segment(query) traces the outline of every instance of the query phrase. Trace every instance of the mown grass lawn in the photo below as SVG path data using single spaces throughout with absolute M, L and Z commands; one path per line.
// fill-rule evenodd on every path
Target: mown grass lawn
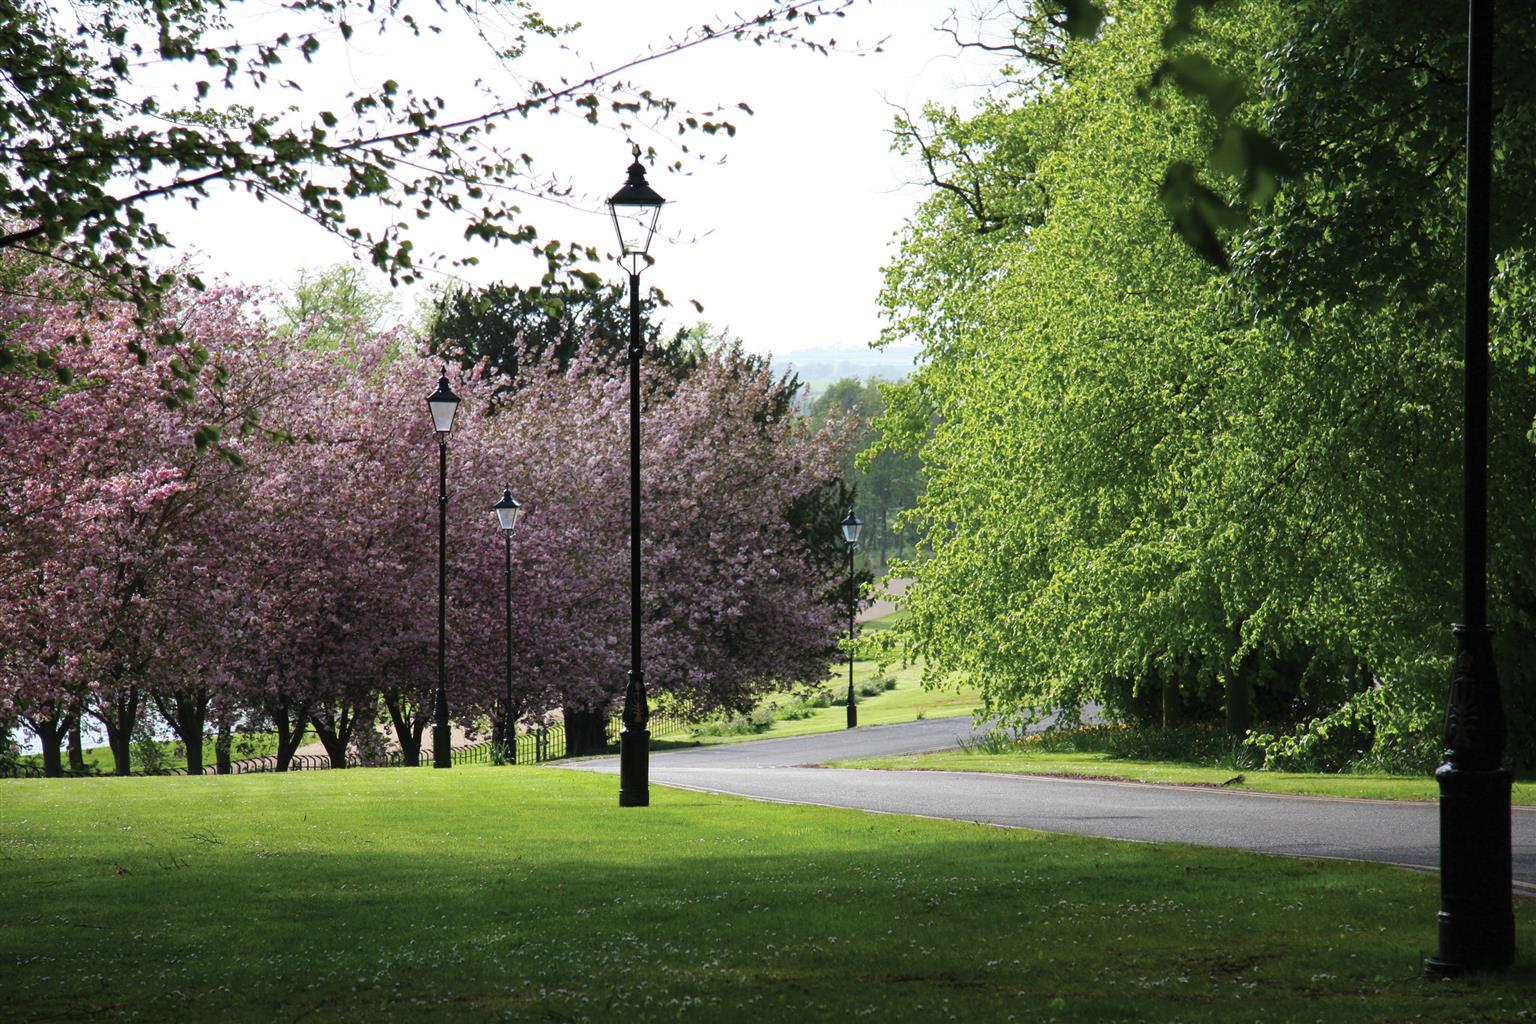
M 957 751 L 835 762 L 831 767 L 901 770 L 940 770 L 1055 775 L 1090 778 L 1113 778 L 1152 783 L 1211 785 L 1268 792 L 1324 796 L 1412 800 L 1436 800 L 1439 794 L 1433 777 L 1354 773 L 1298 773 L 1218 768 L 1183 763 L 1119 758 L 1106 753 L 1033 751 L 1001 753 Z M 1513 796 L 1516 804 L 1536 804 L 1536 782 L 1516 781 Z
M 434 1021 L 1156 1021 L 1513 1021 L 1530 1018 L 1536 986 L 1536 906 L 1518 907 L 1522 959 L 1509 974 L 1453 982 L 1424 981 L 1419 962 L 1435 943 L 1436 879 L 1384 867 L 1038 834 L 957 823 L 762 803 L 654 788 L 650 809 L 618 809 L 615 779 L 556 768 L 479 768 L 389 769 L 235 777 L 31 780 L 0 782 L 0 1014 L 5 1020 Z

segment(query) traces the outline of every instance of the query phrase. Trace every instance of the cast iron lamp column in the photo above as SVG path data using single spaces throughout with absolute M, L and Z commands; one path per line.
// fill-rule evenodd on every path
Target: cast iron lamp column
M 854 644 L 856 635 L 854 557 L 856 543 L 863 523 L 856 515 L 854 510 L 850 509 L 847 515 L 840 525 L 847 545 L 848 555 L 848 575 L 849 597 L 848 604 L 849 626 L 849 653 L 848 660 L 849 676 L 847 710 L 847 728 L 851 729 L 857 727 L 857 715 L 854 685 Z
M 1487 616 L 1487 493 L 1489 357 L 1488 353 L 1492 89 L 1493 0 L 1470 0 L 1468 57 L 1465 309 L 1465 355 L 1463 621 L 1454 627 L 1457 648 L 1445 725 L 1446 761 L 1435 771 L 1440 793 L 1441 902 L 1438 955 L 1425 964 L 1432 975 L 1447 976 L 1510 965 L 1516 956 L 1512 894 L 1511 773 L 1502 769 L 1505 740 L 1504 717 Z
M 459 400 L 451 389 L 445 372 L 440 378 L 435 392 L 427 400 L 439 446 L 439 532 L 437 685 L 435 697 L 433 737 L 433 762 L 435 768 L 451 768 L 451 741 L 445 684 L 446 604 L 447 460 L 447 444 Z
M 513 497 L 508 484 L 501 499 L 492 507 L 505 540 L 505 565 L 504 569 L 505 599 L 506 669 L 505 717 L 503 723 L 505 755 L 508 763 L 516 764 L 516 722 L 513 715 L 513 659 L 511 555 L 512 539 L 519 517 L 521 506 Z
M 664 198 L 649 187 L 638 154 L 628 169 L 627 184 L 607 200 L 620 244 L 620 259 L 629 270 L 630 338 L 628 353 L 630 434 L 631 666 L 625 692 L 620 739 L 620 806 L 648 806 L 648 701 L 643 681 L 641 639 L 642 609 L 641 581 L 640 376 L 642 348 L 639 281 Z

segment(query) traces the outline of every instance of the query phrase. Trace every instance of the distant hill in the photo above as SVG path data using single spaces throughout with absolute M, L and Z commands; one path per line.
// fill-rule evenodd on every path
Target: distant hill
M 914 345 L 882 349 L 821 347 L 801 349 L 773 356 L 774 364 L 782 368 L 793 368 L 810 391 L 819 391 L 834 381 L 847 377 L 895 381 L 906 377 L 914 368 L 919 349 Z

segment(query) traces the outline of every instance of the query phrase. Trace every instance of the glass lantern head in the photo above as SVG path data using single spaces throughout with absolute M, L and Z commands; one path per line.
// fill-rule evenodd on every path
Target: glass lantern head
M 621 255 L 625 257 L 644 257 L 654 234 L 660 210 L 665 200 L 647 184 L 644 167 L 637 158 L 629 167 L 627 184 L 607 200 L 621 249 Z
M 845 540 L 849 545 L 857 542 L 863 522 L 856 514 L 854 510 L 850 509 L 847 515 L 840 524 Z
M 492 507 L 497 516 L 500 528 L 509 535 L 515 530 L 520 514 L 521 504 L 512 497 L 510 486 L 506 486 L 502 498 Z
M 451 432 L 457 407 L 460 399 L 451 389 L 447 376 L 443 374 L 440 378 L 435 392 L 428 396 L 427 400 L 435 431 L 443 436 Z

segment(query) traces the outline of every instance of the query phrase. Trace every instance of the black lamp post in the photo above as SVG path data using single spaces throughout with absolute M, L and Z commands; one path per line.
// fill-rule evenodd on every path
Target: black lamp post
M 445 684 L 446 612 L 446 570 L 447 494 L 446 487 L 447 465 L 447 444 L 460 398 L 452 392 L 445 372 L 440 378 L 435 392 L 427 400 L 439 446 L 439 545 L 437 687 L 435 698 L 433 737 L 434 768 L 451 768 L 451 741 Z
M 1440 793 L 1441 900 L 1438 955 L 1425 964 L 1432 975 L 1447 976 L 1512 964 L 1516 953 L 1512 895 L 1511 774 L 1502 769 L 1505 723 L 1487 616 L 1486 581 L 1489 356 L 1488 352 L 1493 20 L 1493 0 L 1469 0 L 1465 298 L 1465 355 L 1463 617 L 1454 629 L 1457 645 L 1445 729 L 1446 761 L 1435 771 Z
M 505 594 L 506 676 L 505 710 L 503 727 L 505 754 L 508 763 L 516 764 L 516 723 L 513 713 L 513 695 L 512 691 L 513 671 L 511 552 L 512 539 L 520 514 L 521 506 L 513 497 L 508 485 L 499 501 L 492 507 L 505 540 L 505 563 L 504 572 Z
M 607 200 L 621 247 L 620 259 L 629 271 L 630 321 L 630 341 L 628 353 L 630 424 L 631 665 L 625 693 L 620 740 L 620 806 L 648 806 L 648 701 L 643 681 L 641 639 L 642 606 L 641 599 L 640 432 L 640 369 L 643 346 L 641 331 L 639 280 L 664 199 L 648 186 L 638 155 L 629 167 L 626 185 Z
M 857 715 L 854 685 L 854 647 L 856 626 L 855 615 L 855 594 L 854 559 L 855 547 L 863 524 L 852 508 L 840 525 L 847 545 L 848 555 L 848 574 L 849 654 L 848 658 L 849 676 L 847 710 L 847 728 L 851 729 L 857 727 Z

